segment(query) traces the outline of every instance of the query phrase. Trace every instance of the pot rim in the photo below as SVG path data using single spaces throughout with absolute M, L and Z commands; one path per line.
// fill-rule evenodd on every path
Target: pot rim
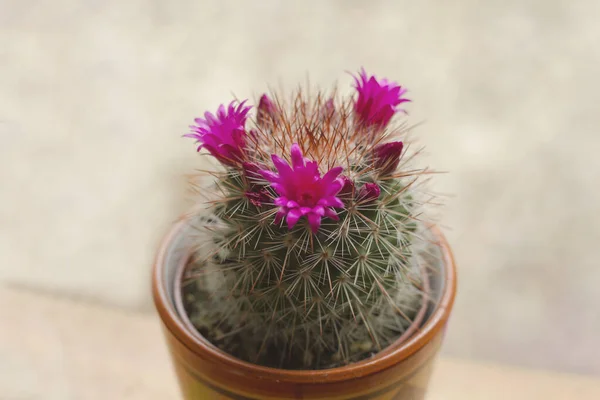
M 178 236 L 189 220 L 184 218 L 175 224 L 164 238 L 154 261 L 152 277 L 152 288 L 154 303 L 164 325 L 182 345 L 206 360 L 257 378 L 277 382 L 304 383 L 333 382 L 367 376 L 388 368 L 409 357 L 427 344 L 446 324 L 454 303 L 456 288 L 456 268 L 453 254 L 445 237 L 437 226 L 432 226 L 431 230 L 436 238 L 441 250 L 445 283 L 437 306 L 421 328 L 400 344 L 393 343 L 389 348 L 389 352 L 384 350 L 370 358 L 341 367 L 318 370 L 288 370 L 262 366 L 241 360 L 219 349 L 202 336 L 193 334 L 176 312 L 175 304 L 171 304 L 162 276 L 169 247 L 174 238 Z

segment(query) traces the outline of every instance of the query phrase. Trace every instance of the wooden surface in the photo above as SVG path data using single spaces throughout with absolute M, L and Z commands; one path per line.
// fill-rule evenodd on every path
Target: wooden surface
M 154 400 L 177 399 L 179 394 L 163 339 L 158 318 L 153 314 L 130 313 L 81 302 L 74 299 L 65 299 L 21 290 L 1 288 L 0 294 L 0 400 L 58 400 L 127 399 Z M 436 366 L 429 393 L 428 400 L 537 400 L 600 399 L 600 379 L 542 371 L 537 371 L 464 360 L 441 358 Z

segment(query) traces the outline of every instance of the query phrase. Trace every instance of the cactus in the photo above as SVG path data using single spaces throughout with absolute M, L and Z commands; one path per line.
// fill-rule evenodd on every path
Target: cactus
M 205 149 L 221 163 L 223 170 L 210 172 L 215 179 L 211 190 L 201 189 L 212 196 L 195 215 L 198 234 L 193 256 L 183 280 L 184 303 L 191 321 L 201 334 L 226 352 L 247 361 L 273 367 L 293 369 L 331 368 L 366 358 L 390 345 L 408 328 L 426 298 L 421 286 L 425 263 L 420 251 L 426 241 L 422 234 L 428 227 L 421 217 L 418 179 L 426 170 L 408 168 L 407 147 L 402 139 L 407 130 L 392 124 L 393 117 L 403 112 L 398 106 L 406 101 L 404 89 L 394 83 L 367 76 L 364 70 L 355 78 L 357 98 L 338 99 L 335 92 L 330 96 L 321 91 L 312 97 L 299 90 L 287 102 L 274 95 L 261 97 L 254 119 L 248 118 L 250 108 L 243 102 L 220 107 L 215 116 L 209 113 L 197 120 L 189 135 L 200 143 L 198 150 Z

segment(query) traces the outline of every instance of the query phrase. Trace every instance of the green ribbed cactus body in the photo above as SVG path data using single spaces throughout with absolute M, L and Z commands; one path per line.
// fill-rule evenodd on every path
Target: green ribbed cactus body
M 302 220 L 291 230 L 284 224 L 273 224 L 273 208 L 250 200 L 246 194 L 250 183 L 243 174 L 230 171 L 218 186 L 226 200 L 211 206 L 209 218 L 203 219 L 199 226 L 212 246 L 209 259 L 198 263 L 196 271 L 208 270 L 211 279 L 197 280 L 192 294 L 188 296 L 188 307 L 192 321 L 199 330 L 224 349 L 245 360 L 275 367 L 308 369 L 333 367 L 361 359 L 387 346 L 409 326 L 423 300 L 419 289 L 421 273 L 411 254 L 411 243 L 417 229 L 411 194 L 399 179 L 379 180 L 368 174 L 361 174 L 355 188 L 340 196 L 347 206 L 338 213 L 340 221 L 324 219 L 317 235 L 311 232 L 307 222 Z M 361 184 L 375 181 L 382 190 L 378 198 L 363 200 L 359 195 Z
M 211 199 L 195 217 L 198 235 L 192 259 L 185 273 L 183 287 L 187 314 L 200 333 L 221 349 L 246 361 L 273 367 L 295 369 L 331 368 L 367 358 L 392 344 L 405 332 L 429 300 L 425 276 L 432 270 L 424 209 L 431 199 L 417 180 L 429 170 L 412 166 L 413 157 L 420 152 L 408 140 L 408 129 L 404 123 L 392 123 L 392 117 L 404 114 L 399 106 L 407 101 L 404 88 L 388 80 L 380 80 L 362 71 L 355 79 L 356 94 L 342 99 L 334 92 L 299 90 L 286 99 L 277 94 L 261 96 L 252 119 L 252 107 L 243 102 L 220 106 L 216 114 L 206 113 L 187 136 L 192 138 L 221 165 L 221 170 L 208 172 L 214 179 L 214 187 L 200 191 Z

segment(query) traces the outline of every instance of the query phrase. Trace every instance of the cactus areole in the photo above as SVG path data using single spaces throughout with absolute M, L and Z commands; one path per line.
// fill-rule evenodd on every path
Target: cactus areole
M 186 137 L 195 139 L 198 151 L 214 160 L 209 184 L 193 184 L 198 193 L 198 208 L 188 219 L 194 228 L 190 234 L 189 256 L 181 273 L 177 294 L 190 327 L 221 351 L 249 364 L 285 370 L 321 370 L 341 367 L 369 359 L 398 344 L 398 339 L 408 340 L 433 313 L 437 296 L 430 287 L 431 277 L 441 274 L 442 256 L 431 233 L 432 221 L 428 220 L 428 206 L 433 200 L 424 187 L 429 170 L 414 164 L 419 151 L 410 141 L 403 107 L 408 101 L 405 89 L 393 82 L 367 75 L 362 69 L 355 78 L 354 92 L 346 98 L 335 91 L 298 90 L 290 95 L 264 93 L 257 102 L 235 101 L 197 119 Z

